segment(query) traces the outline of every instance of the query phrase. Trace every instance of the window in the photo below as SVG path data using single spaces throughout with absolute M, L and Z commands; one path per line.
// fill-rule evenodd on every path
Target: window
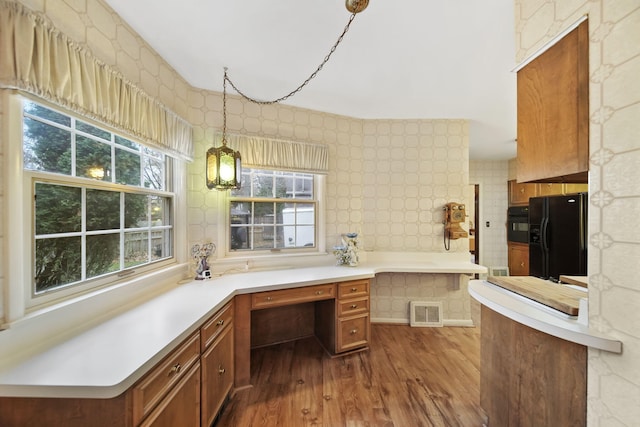
M 145 267 L 173 257 L 173 207 L 174 199 L 170 183 L 171 159 L 162 153 L 70 115 L 29 100 L 23 100 L 23 157 L 24 177 L 28 181 L 33 219 L 30 229 L 33 259 L 31 265 L 31 298 L 33 303 L 43 296 L 64 289 L 74 288 L 71 293 L 115 282 L 135 268 Z
M 231 191 L 229 207 L 229 251 L 238 253 L 252 251 L 268 251 L 289 249 L 300 251 L 307 249 L 317 250 L 318 198 L 316 188 L 318 178 L 315 174 L 253 169 L 243 168 L 241 189 Z

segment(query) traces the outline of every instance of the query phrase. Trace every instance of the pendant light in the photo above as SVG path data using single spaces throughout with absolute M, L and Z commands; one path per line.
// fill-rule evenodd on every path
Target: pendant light
M 277 99 L 269 101 L 258 100 L 248 96 L 238 89 L 227 74 L 227 67 L 224 68 L 223 91 L 223 122 L 222 145 L 216 148 L 212 147 L 206 153 L 206 183 L 208 188 L 222 190 L 239 189 L 241 185 L 241 157 L 239 152 L 227 147 L 226 134 L 226 83 L 228 82 L 241 97 L 250 102 L 263 105 L 274 104 L 285 100 L 297 93 L 312 80 L 328 61 L 344 37 L 356 15 L 368 6 L 369 0 L 346 0 L 345 5 L 351 16 L 342 33 L 322 62 L 312 74 L 300 85 L 288 94 Z
M 223 122 L 222 145 L 216 148 L 213 147 L 208 150 L 206 156 L 206 184 L 209 189 L 225 190 L 232 189 L 239 189 L 241 185 L 241 156 L 239 152 L 232 149 L 227 146 L 226 135 L 226 92 L 227 70 L 226 66 L 224 70 L 223 91 Z

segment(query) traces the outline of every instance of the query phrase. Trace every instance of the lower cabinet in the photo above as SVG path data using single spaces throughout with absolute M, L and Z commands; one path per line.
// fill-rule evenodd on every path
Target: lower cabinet
M 370 341 L 370 304 L 369 279 L 339 282 L 336 299 L 316 304 L 315 334 L 324 347 L 332 354 L 336 355 L 352 351 L 358 351 L 367 349 Z
M 5 427 L 43 426 L 90 427 L 209 427 L 232 389 L 234 378 L 234 352 L 233 303 L 229 303 L 215 314 L 198 330 L 180 344 L 130 388 L 119 396 L 109 399 L 69 398 L 40 398 L 0 397 L 0 426 Z
M 488 417 L 488 425 L 492 427 L 553 427 L 562 426 L 581 427 L 586 426 L 587 398 L 587 347 L 555 337 L 516 322 L 482 305 L 481 310 L 481 356 L 480 379 L 480 404 Z
M 197 362 L 150 414 L 140 425 L 140 427 L 169 427 L 182 426 L 186 427 L 193 426 L 195 427 L 200 426 L 200 402 L 201 376 L 200 363 Z
M 234 332 L 230 321 L 204 352 L 201 359 L 202 367 L 202 399 L 201 403 L 202 423 L 202 427 L 207 427 L 211 425 L 232 389 L 234 380 L 234 342 L 233 338 Z
M 509 274 L 513 276 L 529 276 L 529 248 L 527 243 L 509 242 L 508 245 L 508 258 Z

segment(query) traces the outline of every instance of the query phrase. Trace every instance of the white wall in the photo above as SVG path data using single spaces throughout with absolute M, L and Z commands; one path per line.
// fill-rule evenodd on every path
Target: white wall
M 476 222 L 480 238 L 480 254 L 479 263 L 487 267 L 506 267 L 508 263 L 507 241 L 506 240 L 508 196 L 509 162 L 505 160 L 501 161 L 475 161 L 471 160 L 469 166 L 470 184 L 480 184 L 480 190 L 479 217 Z M 486 228 L 486 221 L 490 226 Z

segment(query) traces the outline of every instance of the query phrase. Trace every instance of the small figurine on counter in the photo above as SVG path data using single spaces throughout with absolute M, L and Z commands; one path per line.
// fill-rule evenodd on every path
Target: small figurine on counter
M 357 266 L 359 261 L 358 252 L 358 233 L 347 233 L 342 235 L 342 245 L 334 247 L 334 251 L 333 252 L 337 260 L 337 265 Z
M 207 279 L 211 277 L 210 268 L 208 262 L 208 258 L 215 252 L 216 248 L 215 244 L 211 243 L 201 244 L 203 245 L 197 244 L 193 245 L 191 251 L 192 257 L 194 258 L 196 265 L 196 280 L 202 280 Z

